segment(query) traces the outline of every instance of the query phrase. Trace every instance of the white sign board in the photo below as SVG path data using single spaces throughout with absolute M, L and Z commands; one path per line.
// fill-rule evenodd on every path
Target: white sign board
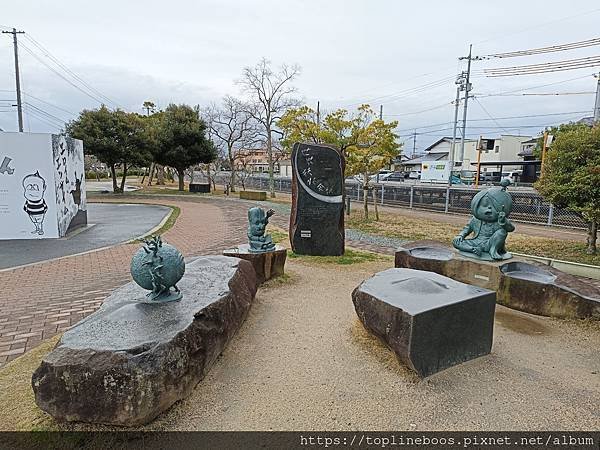
M 450 161 L 428 161 L 421 163 L 421 181 L 436 182 L 448 182 L 450 174 Z
M 70 227 L 87 223 L 83 145 L 82 141 L 71 139 L 61 135 L 34 133 L 22 133 L 0 132 L 0 239 L 30 239 L 57 238 L 65 236 Z

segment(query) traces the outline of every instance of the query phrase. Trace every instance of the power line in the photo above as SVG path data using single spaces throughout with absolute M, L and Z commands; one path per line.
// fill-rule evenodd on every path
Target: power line
M 481 108 L 496 125 L 503 129 L 504 129 L 500 124 L 487 110 L 479 100 L 478 98 L 474 96 L 474 99 L 478 104 Z
M 519 34 L 525 33 L 525 32 L 529 33 L 533 30 L 541 28 L 545 28 L 549 25 L 555 23 L 571 19 L 585 15 L 589 15 L 600 11 L 600 7 L 595 9 L 583 12 L 570 16 L 563 17 L 535 25 L 534 26 L 528 25 L 526 29 L 510 33 L 503 32 L 494 37 L 489 38 L 478 42 L 475 44 L 479 44 L 492 41 Z
M 535 114 L 514 116 L 509 116 L 490 118 L 485 118 L 469 119 L 470 122 L 496 121 L 501 120 L 522 119 L 544 117 L 575 115 L 591 114 L 591 111 L 587 110 L 588 111 L 577 111 L 563 112 L 539 114 Z M 396 130 L 400 133 L 417 129 L 422 129 L 451 124 L 451 122 L 445 122 L 408 128 Z M 451 126 L 440 130 L 433 130 L 435 131 L 448 130 L 453 128 Z M 528 126 L 522 125 L 521 127 L 530 127 Z M 471 126 L 468 128 L 479 128 Z M 531 126 L 537 126 L 536 124 Z M 412 136 L 412 132 L 411 134 L 408 136 Z
M 71 111 L 65 109 L 59 106 L 34 96 L 28 92 L 24 91 L 24 92 L 27 96 L 56 109 L 74 116 L 78 114 Z
M 63 124 L 67 122 L 65 120 L 50 113 L 28 102 L 26 102 L 26 104 L 35 110 L 53 120 L 58 121 L 56 122 Z
M 33 51 L 23 44 L 21 44 L 22 49 L 23 48 L 32 56 L 39 62 L 59 77 L 78 90 L 89 97 L 102 105 L 106 103 L 102 100 L 86 91 L 74 83 L 52 67 L 34 53 Z
M 500 68 L 484 69 L 484 72 L 487 77 L 498 77 L 509 76 L 528 75 L 579 69 L 600 66 L 600 56 L 593 56 L 591 57 L 579 58 L 575 59 L 560 61 L 535 64 L 518 66 L 504 67 Z
M 24 36 L 35 46 L 47 57 L 72 77 L 93 93 L 104 100 L 105 102 L 110 103 L 116 106 L 120 106 L 119 104 L 110 98 L 105 95 L 97 89 L 92 86 L 83 79 L 69 68 L 57 58 L 46 48 L 32 37 L 29 35 Z
M 587 40 L 564 44 L 550 46 L 524 50 L 486 55 L 482 58 L 505 58 L 534 55 L 545 53 L 549 53 L 584 48 L 592 46 L 600 45 L 600 37 Z

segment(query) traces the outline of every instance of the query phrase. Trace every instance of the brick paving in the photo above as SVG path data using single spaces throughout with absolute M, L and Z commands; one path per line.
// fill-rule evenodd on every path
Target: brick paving
M 139 248 L 139 244 L 122 244 L 109 248 L 0 272 L 0 284 L 3 288 L 0 298 L 0 367 L 47 339 L 66 330 L 85 317 L 95 311 L 112 291 L 130 280 L 129 265 L 132 254 Z M 101 201 L 165 204 L 179 207 L 181 212 L 176 224 L 164 234 L 164 240 L 178 247 L 186 257 L 210 254 L 220 254 L 222 250 L 244 242 L 246 238 L 247 208 L 254 203 L 230 199 L 214 199 L 198 197 L 170 196 L 136 197 L 128 196 L 124 199 L 112 198 Z M 347 241 L 347 245 L 356 248 L 393 255 L 394 248 L 358 241 Z M 289 218 L 286 214 L 277 214 L 271 219 L 274 225 L 287 229 Z M 600 287 L 599 280 L 586 280 L 592 283 Z
M 0 272 L 0 284 L 2 291 L 0 298 L 0 366 L 24 353 L 44 340 L 64 331 L 97 309 L 105 298 L 116 288 L 130 281 L 129 265 L 132 254 L 139 248 L 139 244 L 122 244 L 110 248 Z M 173 198 L 157 198 L 127 198 L 126 202 L 171 204 L 180 208 L 181 213 L 174 227 L 164 234 L 164 240 L 178 247 L 186 257 L 207 254 L 218 254 L 224 249 L 245 240 L 247 219 L 245 205 L 231 203 L 223 205 L 209 200 Z M 124 200 L 113 199 L 118 203 Z

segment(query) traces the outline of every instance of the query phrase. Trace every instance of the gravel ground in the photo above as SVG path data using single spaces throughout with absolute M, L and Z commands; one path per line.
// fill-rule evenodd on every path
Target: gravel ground
M 171 430 L 372 430 L 390 429 L 411 430 L 548 430 L 565 429 L 600 430 L 600 328 L 597 323 L 562 321 L 520 313 L 498 306 L 496 317 L 494 347 L 491 355 L 451 368 L 422 381 L 401 365 L 391 352 L 365 331 L 356 317 L 351 300 L 351 292 L 365 277 L 390 266 L 388 261 L 348 266 L 310 266 L 300 261 L 289 261 L 286 270 L 292 274 L 291 282 L 261 289 L 247 321 L 207 376 L 190 396 L 158 419 L 148 428 Z

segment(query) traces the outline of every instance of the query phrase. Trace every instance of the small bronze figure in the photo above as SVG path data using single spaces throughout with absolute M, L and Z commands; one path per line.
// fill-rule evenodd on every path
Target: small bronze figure
M 513 256 L 505 248 L 505 242 L 509 232 L 513 232 L 515 228 L 508 218 L 513 206 L 512 196 L 505 190 L 510 183 L 507 179 L 501 181 L 501 187 L 494 187 L 478 192 L 471 201 L 471 209 L 473 216 L 467 225 L 452 242 L 454 247 L 460 251 L 463 255 L 483 260 L 504 260 L 509 259 Z M 472 232 L 474 237 L 466 239 Z
M 266 213 L 261 207 L 253 207 L 248 210 L 248 216 L 249 224 L 247 233 L 249 241 L 249 251 L 252 253 L 261 253 L 275 250 L 275 243 L 273 243 L 271 235 L 264 235 L 270 217 L 275 213 L 271 208 Z

